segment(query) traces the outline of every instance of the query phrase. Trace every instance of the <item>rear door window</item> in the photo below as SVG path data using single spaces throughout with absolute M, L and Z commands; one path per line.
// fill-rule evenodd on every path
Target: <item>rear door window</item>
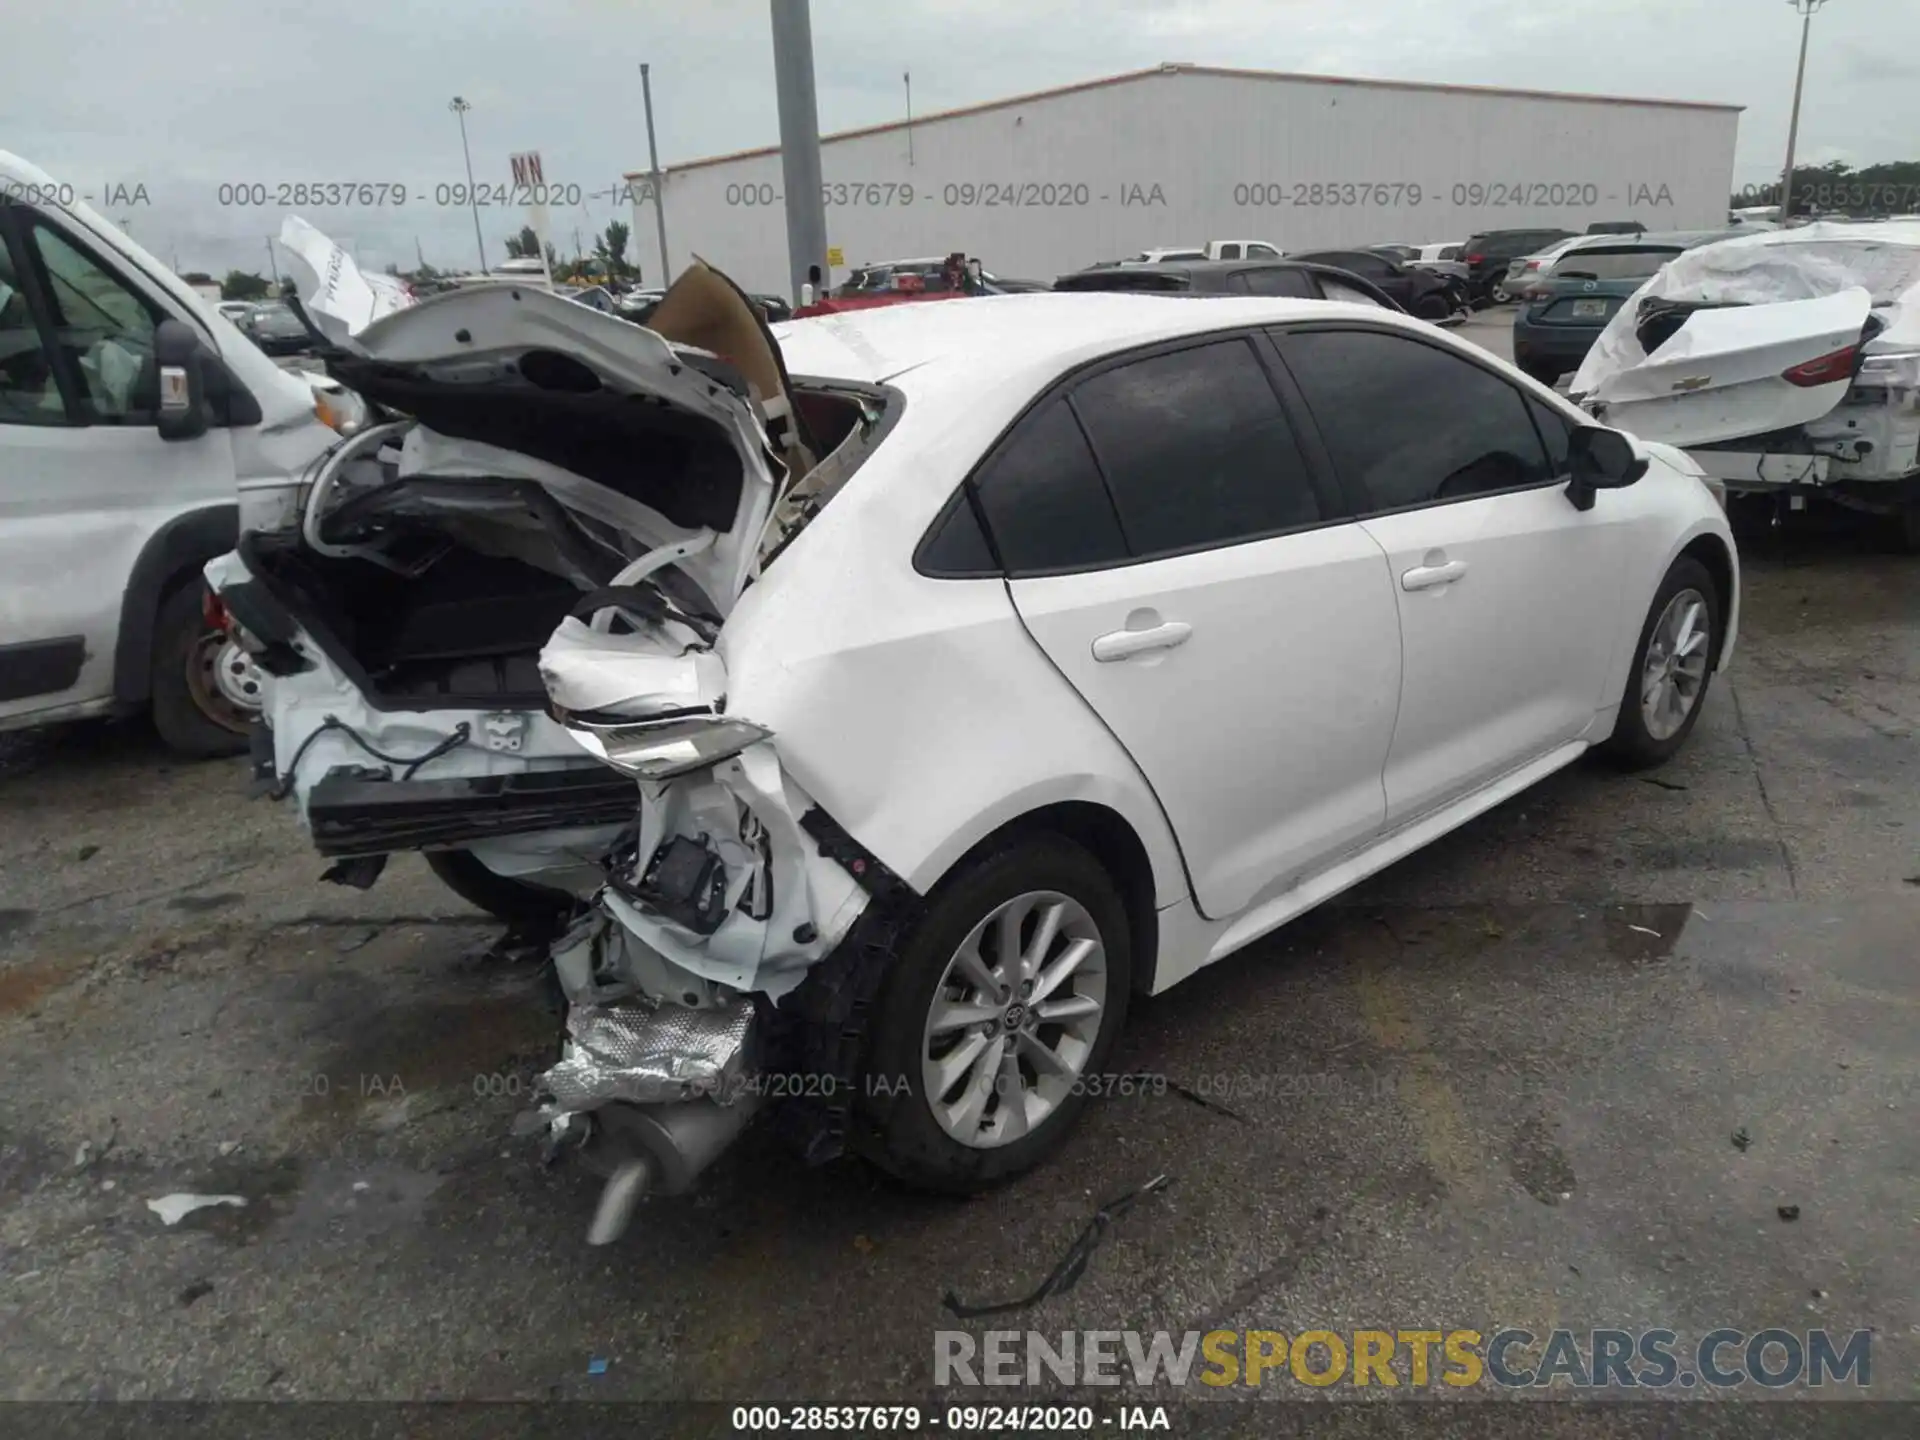
M 1237 243 L 1224 243 L 1219 248 L 1219 259 L 1241 259 L 1241 246 Z
M 1008 574 L 1014 577 L 1100 567 L 1127 559 L 1128 552 L 1115 512 L 1078 422 L 1063 398 L 1054 398 L 1022 419 L 975 477 L 976 492 L 991 535 Z
M 1366 330 L 1284 331 L 1275 336 L 1342 480 L 1364 495 L 1370 513 L 1440 503 L 1552 482 L 1557 476 L 1520 389 L 1469 360 L 1409 337 Z
M 1131 554 L 1142 558 L 1249 540 L 1318 522 L 1325 516 L 1304 459 L 1274 388 L 1248 340 L 1236 338 L 1146 357 L 1093 376 L 1075 387 L 1070 396 L 1105 477 Z

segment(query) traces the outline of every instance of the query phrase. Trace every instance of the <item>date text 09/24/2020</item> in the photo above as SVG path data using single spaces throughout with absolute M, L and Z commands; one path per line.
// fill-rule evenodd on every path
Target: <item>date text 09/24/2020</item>
M 1290 181 L 1270 178 L 1235 182 L 1224 198 L 1239 209 L 1308 208 L 1416 208 L 1433 203 L 1468 209 L 1591 208 L 1605 203 L 1643 209 L 1671 208 L 1675 202 L 1670 184 L 1641 180 L 1609 187 L 1591 180 L 1458 181 L 1439 186 L 1404 180 Z M 1056 180 L 977 180 L 940 182 L 834 181 L 821 185 L 822 203 L 826 208 L 1082 208 L 1099 205 L 1166 208 L 1181 197 L 1157 181 L 1092 181 L 1064 178 Z M 728 183 L 722 194 L 723 204 L 735 208 L 769 208 L 785 205 L 784 191 L 772 181 Z

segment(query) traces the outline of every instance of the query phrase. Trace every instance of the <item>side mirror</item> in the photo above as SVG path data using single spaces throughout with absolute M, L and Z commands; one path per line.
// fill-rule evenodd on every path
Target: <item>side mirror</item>
M 158 433 L 162 439 L 171 441 L 197 438 L 206 432 L 209 426 L 205 373 L 205 352 L 196 331 L 180 320 L 169 318 L 161 321 L 155 332 L 154 351 L 159 380 Z
M 1568 498 L 1579 511 L 1591 510 L 1597 490 L 1630 486 L 1646 473 L 1649 461 L 1637 454 L 1631 441 L 1621 432 L 1603 427 L 1590 425 L 1577 427 L 1571 432 L 1569 442 L 1569 464 L 1572 477 L 1567 489 Z

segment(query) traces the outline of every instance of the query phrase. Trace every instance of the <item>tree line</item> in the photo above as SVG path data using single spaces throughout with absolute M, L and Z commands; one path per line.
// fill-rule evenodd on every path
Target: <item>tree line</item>
M 1885 162 L 1857 169 L 1836 160 L 1820 166 L 1794 166 L 1791 206 L 1793 215 L 1839 214 L 1865 216 L 1920 213 L 1920 161 Z M 1764 185 L 1747 187 L 1729 197 L 1732 208 L 1776 206 L 1781 202 L 1779 181 Z

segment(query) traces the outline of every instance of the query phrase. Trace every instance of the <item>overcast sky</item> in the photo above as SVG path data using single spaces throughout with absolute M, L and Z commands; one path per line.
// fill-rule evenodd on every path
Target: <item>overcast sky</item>
M 330 0 L 59 0 L 11 7 L 0 33 L 0 143 L 91 194 L 108 185 L 145 186 L 146 201 L 109 208 L 145 246 L 188 269 L 263 268 L 283 211 L 217 204 L 221 182 L 400 181 L 426 204 L 301 213 L 355 250 L 364 265 L 413 264 L 416 246 L 443 268 L 473 263 L 473 226 L 466 209 L 433 205 L 433 186 L 465 178 L 451 95 L 464 95 L 476 172 L 505 183 L 511 151 L 540 149 L 548 180 L 604 190 L 648 161 L 637 63 L 649 60 L 662 165 L 778 140 L 767 0 Z M 911 71 L 916 114 L 1171 61 L 1344 75 L 1731 102 L 1748 107 L 1741 118 L 1736 185 L 1774 179 L 1782 161 L 1800 23 L 1784 0 L 944 0 L 813 0 L 819 119 L 826 132 L 901 118 L 903 71 Z M 1799 152 L 1807 162 L 1920 159 L 1920 0 L 1831 0 L 1815 19 Z M 591 198 L 580 211 L 553 215 L 560 249 L 628 211 Z M 519 219 L 499 212 L 483 217 L 492 260 Z

